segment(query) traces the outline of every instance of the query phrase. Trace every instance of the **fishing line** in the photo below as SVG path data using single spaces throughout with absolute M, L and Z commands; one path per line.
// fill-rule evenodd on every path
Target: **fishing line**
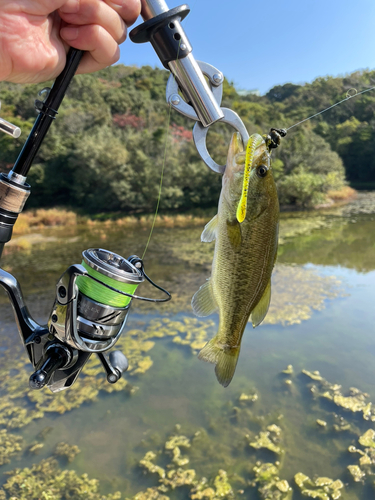
M 362 91 L 358 93 L 356 89 L 352 88 L 347 91 L 347 97 L 343 99 L 329 107 L 295 124 L 286 129 L 288 131 L 293 128 L 325 112 L 342 103 L 360 95 L 366 92 L 368 92 L 375 89 L 375 85 L 374 87 L 369 88 Z M 351 90 L 352 91 L 356 92 L 354 94 L 350 94 Z
M 162 189 L 166 160 L 167 150 L 169 135 L 170 122 L 171 118 L 171 112 L 172 104 L 170 101 L 169 105 L 169 109 L 167 123 L 167 128 L 165 142 L 164 155 L 159 186 L 159 190 L 156 208 L 151 228 L 147 242 L 142 256 L 142 260 L 143 260 L 149 245 L 153 232 L 157 217 L 160 203 Z M 179 42 L 176 61 L 178 61 L 179 52 L 180 48 L 181 40 Z M 173 77 L 175 81 L 175 74 Z

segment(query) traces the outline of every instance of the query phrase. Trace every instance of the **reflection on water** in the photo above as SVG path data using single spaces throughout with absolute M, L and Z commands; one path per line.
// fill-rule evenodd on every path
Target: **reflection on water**
M 134 304 L 126 335 L 119 345 L 130 358 L 130 368 L 124 379 L 114 386 L 107 384 L 98 362 L 94 358 L 72 389 L 59 394 L 28 391 L 27 381 L 32 369 L 23 354 L 7 297 L 1 293 L 0 380 L 0 462 L 3 474 L 0 498 L 109 499 L 127 498 L 152 499 L 262 498 L 268 500 L 287 500 L 304 498 L 301 493 L 322 499 L 370 500 L 374 498 L 375 442 L 370 430 L 374 428 L 375 413 L 369 401 L 375 401 L 375 349 L 372 311 L 375 292 L 375 195 L 367 194 L 346 206 L 323 212 L 283 214 L 278 264 L 274 274 L 272 306 L 265 324 L 256 329 L 247 328 L 235 377 L 227 390 L 218 385 L 211 365 L 199 361 L 195 354 L 216 331 L 218 316 L 198 320 L 192 316 L 189 303 L 192 295 L 210 274 L 213 245 L 199 243 L 201 228 L 156 229 L 145 262 L 148 275 L 172 291 L 174 301 L 161 307 Z M 128 230 L 109 224 L 101 226 L 45 230 L 22 250 L 10 252 L 3 258 L 3 266 L 19 277 L 32 313 L 39 320 L 44 322 L 51 308 L 56 280 L 69 265 L 80 261 L 81 250 L 98 245 L 124 255 L 141 254 L 149 231 Z

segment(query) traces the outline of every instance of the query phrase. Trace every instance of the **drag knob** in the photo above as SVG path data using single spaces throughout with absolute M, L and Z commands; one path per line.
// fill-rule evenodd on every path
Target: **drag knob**
M 70 361 L 71 355 L 67 348 L 59 344 L 53 344 L 48 346 L 43 357 L 41 367 L 30 376 L 29 385 L 31 389 L 41 389 L 48 383 L 55 371 L 67 365 Z

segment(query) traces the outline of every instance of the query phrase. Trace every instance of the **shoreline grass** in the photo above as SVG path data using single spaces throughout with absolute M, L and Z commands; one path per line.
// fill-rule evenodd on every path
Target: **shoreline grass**
M 114 225 L 119 227 L 130 228 L 140 227 L 145 228 L 151 227 L 154 216 L 153 214 L 139 215 L 126 215 L 122 217 L 120 213 L 106 214 L 101 214 L 90 217 L 89 215 L 81 215 L 72 210 L 61 208 L 53 208 L 51 209 L 35 209 L 23 212 L 19 216 L 14 228 L 13 235 L 18 236 L 29 234 L 48 227 L 67 226 L 75 226 L 79 224 L 86 224 L 90 227 L 106 226 L 110 226 Z M 205 225 L 214 215 L 213 208 L 206 211 L 200 211 L 196 214 L 188 213 L 157 215 L 155 227 L 180 228 Z M 330 191 L 327 195 L 327 203 L 313 208 L 316 209 L 323 208 L 348 202 L 357 196 L 357 191 L 347 185 L 339 191 Z M 281 211 L 289 211 L 294 207 L 286 206 L 281 206 Z

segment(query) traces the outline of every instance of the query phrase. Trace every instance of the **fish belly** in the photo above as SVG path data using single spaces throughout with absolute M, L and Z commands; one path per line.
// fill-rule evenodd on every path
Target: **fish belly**
M 261 298 L 270 279 L 275 259 L 277 246 L 276 237 L 276 224 L 273 229 L 271 224 L 263 225 L 260 221 L 242 229 L 243 239 L 241 247 L 238 252 L 233 252 L 230 246 L 230 242 L 224 238 L 218 242 L 217 259 L 213 272 L 212 283 L 214 295 L 219 307 L 220 322 L 218 334 L 219 343 L 233 347 L 239 346 L 243 332 L 252 311 Z
M 226 219 L 219 220 L 219 228 L 215 248 L 212 273 L 212 291 L 219 310 L 219 329 L 217 334 L 202 350 L 199 357 L 216 364 L 215 371 L 218 380 L 225 388 L 230 382 L 234 374 L 238 358 L 242 336 L 250 315 L 262 297 L 270 279 L 277 251 L 277 217 L 273 214 L 264 213 L 258 220 L 241 223 L 241 244 L 235 249 L 226 231 Z

